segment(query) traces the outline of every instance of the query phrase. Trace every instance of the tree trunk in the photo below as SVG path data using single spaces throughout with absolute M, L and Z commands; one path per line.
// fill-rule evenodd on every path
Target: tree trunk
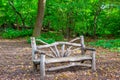
M 97 22 L 97 15 L 95 15 L 94 18 L 94 25 L 93 34 L 93 38 L 96 38 L 96 34 Z
M 94 24 L 93 33 L 93 37 L 96 38 L 97 25 L 97 19 L 99 15 L 102 10 L 100 6 L 97 11 L 96 9 L 96 11 L 94 17 Z
M 72 12 L 69 12 L 67 15 L 67 22 L 66 33 L 66 37 L 68 40 L 69 41 L 71 36 L 72 28 L 74 25 L 74 20 Z
M 34 28 L 33 35 L 34 37 L 38 37 L 39 36 L 41 32 L 43 19 L 44 15 L 45 6 L 46 0 L 38 0 L 38 11 L 36 21 Z

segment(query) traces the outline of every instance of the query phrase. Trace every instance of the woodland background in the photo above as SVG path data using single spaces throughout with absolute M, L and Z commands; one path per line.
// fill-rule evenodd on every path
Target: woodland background
M 43 24 L 41 30 L 42 30 L 41 34 L 43 33 L 44 36 L 51 35 L 59 35 L 60 39 L 65 38 L 69 38 L 78 36 L 83 35 L 95 38 L 98 37 L 119 37 L 120 35 L 120 1 L 118 0 L 73 0 L 47 0 L 46 3 L 44 17 Z M 5 38 L 15 38 L 19 37 L 30 36 L 33 34 L 33 30 L 35 25 L 37 15 L 38 1 L 36 0 L 30 0 L 32 1 L 26 0 L 1 0 L 0 5 L 0 32 L 2 37 Z

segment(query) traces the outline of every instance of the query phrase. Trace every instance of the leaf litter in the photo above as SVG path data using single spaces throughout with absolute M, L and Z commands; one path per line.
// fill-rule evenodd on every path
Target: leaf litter
M 31 49 L 30 44 L 29 44 L 24 40 L 2 40 L 4 39 L 0 40 L 0 80 L 39 80 L 40 78 L 39 69 L 37 72 L 33 72 L 32 62 L 31 55 Z M 97 68 L 96 72 L 92 72 L 92 70 L 88 68 L 83 69 L 78 67 L 62 70 L 51 72 L 47 72 L 46 75 L 46 80 L 119 80 L 120 78 L 120 53 L 115 52 L 111 52 L 110 50 L 99 47 L 99 48 L 95 49 L 97 50 L 96 57 L 96 62 Z M 101 54 L 101 53 L 105 53 L 106 54 Z

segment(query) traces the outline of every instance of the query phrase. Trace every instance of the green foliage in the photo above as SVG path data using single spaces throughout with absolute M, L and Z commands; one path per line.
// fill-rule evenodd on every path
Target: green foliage
M 73 0 L 61 0 L 63 1 L 57 0 L 51 0 L 47 1 L 45 18 L 44 21 L 44 25 L 48 27 L 48 24 L 50 24 L 49 27 L 53 29 L 58 31 L 59 30 L 63 30 L 61 31 L 66 32 L 68 25 L 72 33 L 79 34 L 79 35 L 81 34 L 94 36 L 94 32 L 96 32 L 96 35 L 99 36 L 107 35 L 111 35 L 118 36 L 116 35 L 120 34 L 119 20 L 120 18 L 119 11 L 120 13 L 119 3 L 120 2 L 116 1 L 113 3 L 112 1 L 108 1 L 102 0 L 104 1 L 96 0 L 88 0 L 90 1 L 80 0 L 82 1 L 77 0 L 71 1 Z M 97 21 L 98 22 L 94 23 L 94 17 L 97 16 Z M 96 23 L 96 27 L 94 26 Z M 66 34 L 65 32 L 64 35 Z
M 66 0 L 47 0 L 46 3 L 45 15 L 43 23 L 43 27 L 48 30 L 51 31 L 60 32 L 65 36 L 68 32 L 69 30 L 67 30 L 68 28 L 70 29 L 71 36 L 74 35 L 83 35 L 94 36 L 94 33 L 99 37 L 112 35 L 115 36 L 120 36 L 120 24 L 119 26 L 120 20 L 120 1 L 116 0 L 117 1 L 107 0 Z M 0 28 L 5 27 L 2 25 L 7 24 L 7 28 L 8 27 L 12 24 L 17 24 L 20 26 L 24 27 L 27 26 L 33 28 L 34 23 L 35 23 L 37 11 L 37 1 L 35 0 L 30 0 L 32 1 L 26 0 L 21 0 L 23 1 L 17 0 L 1 0 L 0 7 Z M 14 9 L 10 4 L 11 2 L 14 7 Z M 25 25 L 23 26 L 23 21 Z M 95 22 L 95 18 L 96 16 L 96 20 Z M 15 33 L 14 31 L 13 33 Z
M 23 30 L 19 31 L 21 30 L 17 30 L 9 28 L 5 30 L 6 31 L 2 33 L 2 37 L 5 38 L 11 39 L 21 37 L 27 36 L 31 36 L 32 32 L 32 30 Z
M 47 33 L 43 33 L 38 37 L 35 39 L 40 39 L 49 44 L 54 43 L 56 41 L 62 41 L 64 39 L 63 35 L 59 34 L 61 33 L 49 32 L 45 32 Z M 28 37 L 27 42 L 30 43 L 30 38 L 29 39 Z M 39 43 L 39 42 L 38 41 L 38 43 Z
M 46 38 L 51 38 L 55 40 L 56 41 L 60 41 L 64 39 L 62 38 L 64 38 L 62 34 L 55 32 L 47 32 L 43 33 L 39 36 L 44 38 L 48 39 Z
M 43 33 L 40 35 L 41 36 L 36 39 L 40 39 L 49 44 L 54 42 L 57 41 L 62 41 L 63 40 L 63 36 L 59 33 L 51 32 L 45 32 L 47 33 Z
M 0 4 L 0 19 L 1 17 L 0 21 L 0 25 L 5 24 L 9 24 L 13 23 L 18 24 L 21 26 L 23 25 L 22 22 L 23 19 L 25 24 L 25 25 L 29 26 L 33 26 L 33 25 L 35 21 L 35 15 L 37 11 L 37 7 L 36 4 L 37 6 L 37 1 L 35 0 L 30 0 L 32 1 L 26 0 L 21 0 L 23 1 L 17 0 L 2 0 Z M 12 3 L 13 6 L 12 7 L 10 3 Z
M 95 42 L 91 42 L 89 43 L 90 45 L 99 47 L 108 48 L 112 50 L 112 51 L 116 51 L 120 52 L 120 39 L 114 39 L 112 40 L 99 40 Z

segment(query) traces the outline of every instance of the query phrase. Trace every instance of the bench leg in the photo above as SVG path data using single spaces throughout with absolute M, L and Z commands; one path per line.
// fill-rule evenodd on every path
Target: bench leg
M 40 80 L 45 80 L 45 54 L 42 54 L 41 52 L 40 61 Z
M 35 73 L 37 70 L 37 63 L 36 65 L 33 61 L 33 69 Z
M 96 64 L 95 53 L 97 52 L 93 51 L 92 58 L 92 70 L 95 71 L 96 71 Z

